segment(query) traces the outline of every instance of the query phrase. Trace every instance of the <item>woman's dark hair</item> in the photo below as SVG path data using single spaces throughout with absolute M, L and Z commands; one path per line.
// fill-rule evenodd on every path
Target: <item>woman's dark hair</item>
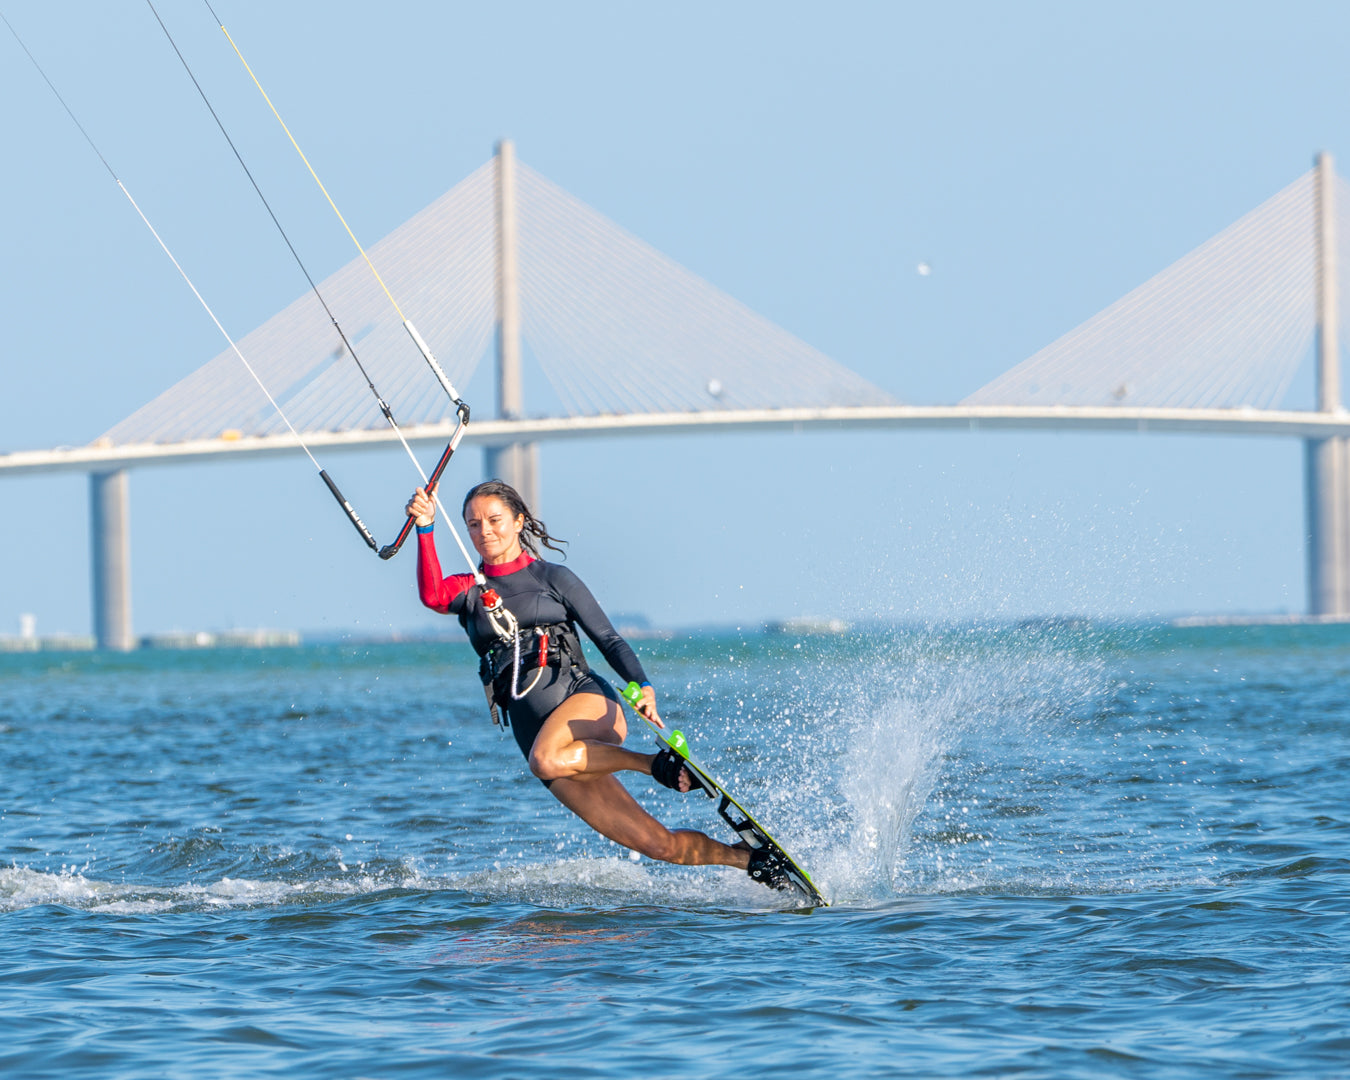
M 496 497 L 504 503 L 513 516 L 524 516 L 524 527 L 520 536 L 521 543 L 535 557 L 541 556 L 535 540 L 567 557 L 560 545 L 568 542 L 550 536 L 544 523 L 533 515 L 518 492 L 510 485 L 498 479 L 492 479 L 478 484 L 469 490 L 463 501 L 461 517 L 465 516 L 469 503 L 476 497 Z

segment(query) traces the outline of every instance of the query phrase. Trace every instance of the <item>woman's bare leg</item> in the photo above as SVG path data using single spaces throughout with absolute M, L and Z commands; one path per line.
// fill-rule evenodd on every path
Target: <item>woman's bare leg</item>
M 541 780 L 551 781 L 630 770 L 650 775 L 653 755 L 624 750 L 621 745 L 627 733 L 626 720 L 620 705 L 599 694 L 579 693 L 567 698 L 548 716 L 535 739 L 529 757 L 530 770 Z
M 600 694 L 576 694 L 563 701 L 546 720 L 532 746 L 529 761 L 533 774 L 550 783 L 550 792 L 596 831 L 622 845 L 658 860 L 687 865 L 725 865 L 745 869 L 749 860 L 749 851 L 721 843 L 695 830 L 670 830 L 645 811 L 612 774 L 625 769 L 650 775 L 653 755 L 624 750 L 621 745 L 628 729 L 620 706 Z
M 658 860 L 685 865 L 723 865 L 744 869 L 749 864 L 749 850 L 721 843 L 696 830 L 670 830 L 645 811 L 613 775 L 594 774 L 583 778 L 555 780 L 550 787 L 552 794 L 597 832 L 622 845 Z

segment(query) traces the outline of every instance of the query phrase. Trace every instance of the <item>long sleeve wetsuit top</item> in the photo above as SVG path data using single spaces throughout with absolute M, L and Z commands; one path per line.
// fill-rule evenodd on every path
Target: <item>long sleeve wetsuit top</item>
M 584 583 L 567 567 L 537 559 L 525 551 L 511 563 L 482 566 L 482 571 L 523 630 L 559 623 L 570 623 L 584 630 L 616 673 L 625 681 L 647 683 L 647 678 L 632 648 L 616 631 Z M 468 634 L 475 651 L 481 656 L 499 641 L 477 597 L 474 579 L 469 573 L 443 576 L 431 531 L 419 532 L 417 577 L 421 602 L 435 611 L 455 615 Z

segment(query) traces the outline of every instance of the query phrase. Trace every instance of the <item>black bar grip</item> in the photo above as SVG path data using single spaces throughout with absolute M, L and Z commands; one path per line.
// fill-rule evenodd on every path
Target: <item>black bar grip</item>
M 361 535 L 372 551 L 379 551 L 378 543 L 350 504 L 345 498 L 335 483 L 329 476 L 325 470 L 321 469 L 319 474 L 353 525 Z

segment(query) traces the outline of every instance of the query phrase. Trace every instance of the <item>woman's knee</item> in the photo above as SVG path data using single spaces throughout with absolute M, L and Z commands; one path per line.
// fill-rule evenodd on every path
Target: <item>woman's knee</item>
M 537 746 L 531 750 L 528 760 L 528 765 L 533 775 L 546 783 L 571 776 L 575 770 L 568 768 L 566 764 L 557 753 L 542 750 Z

